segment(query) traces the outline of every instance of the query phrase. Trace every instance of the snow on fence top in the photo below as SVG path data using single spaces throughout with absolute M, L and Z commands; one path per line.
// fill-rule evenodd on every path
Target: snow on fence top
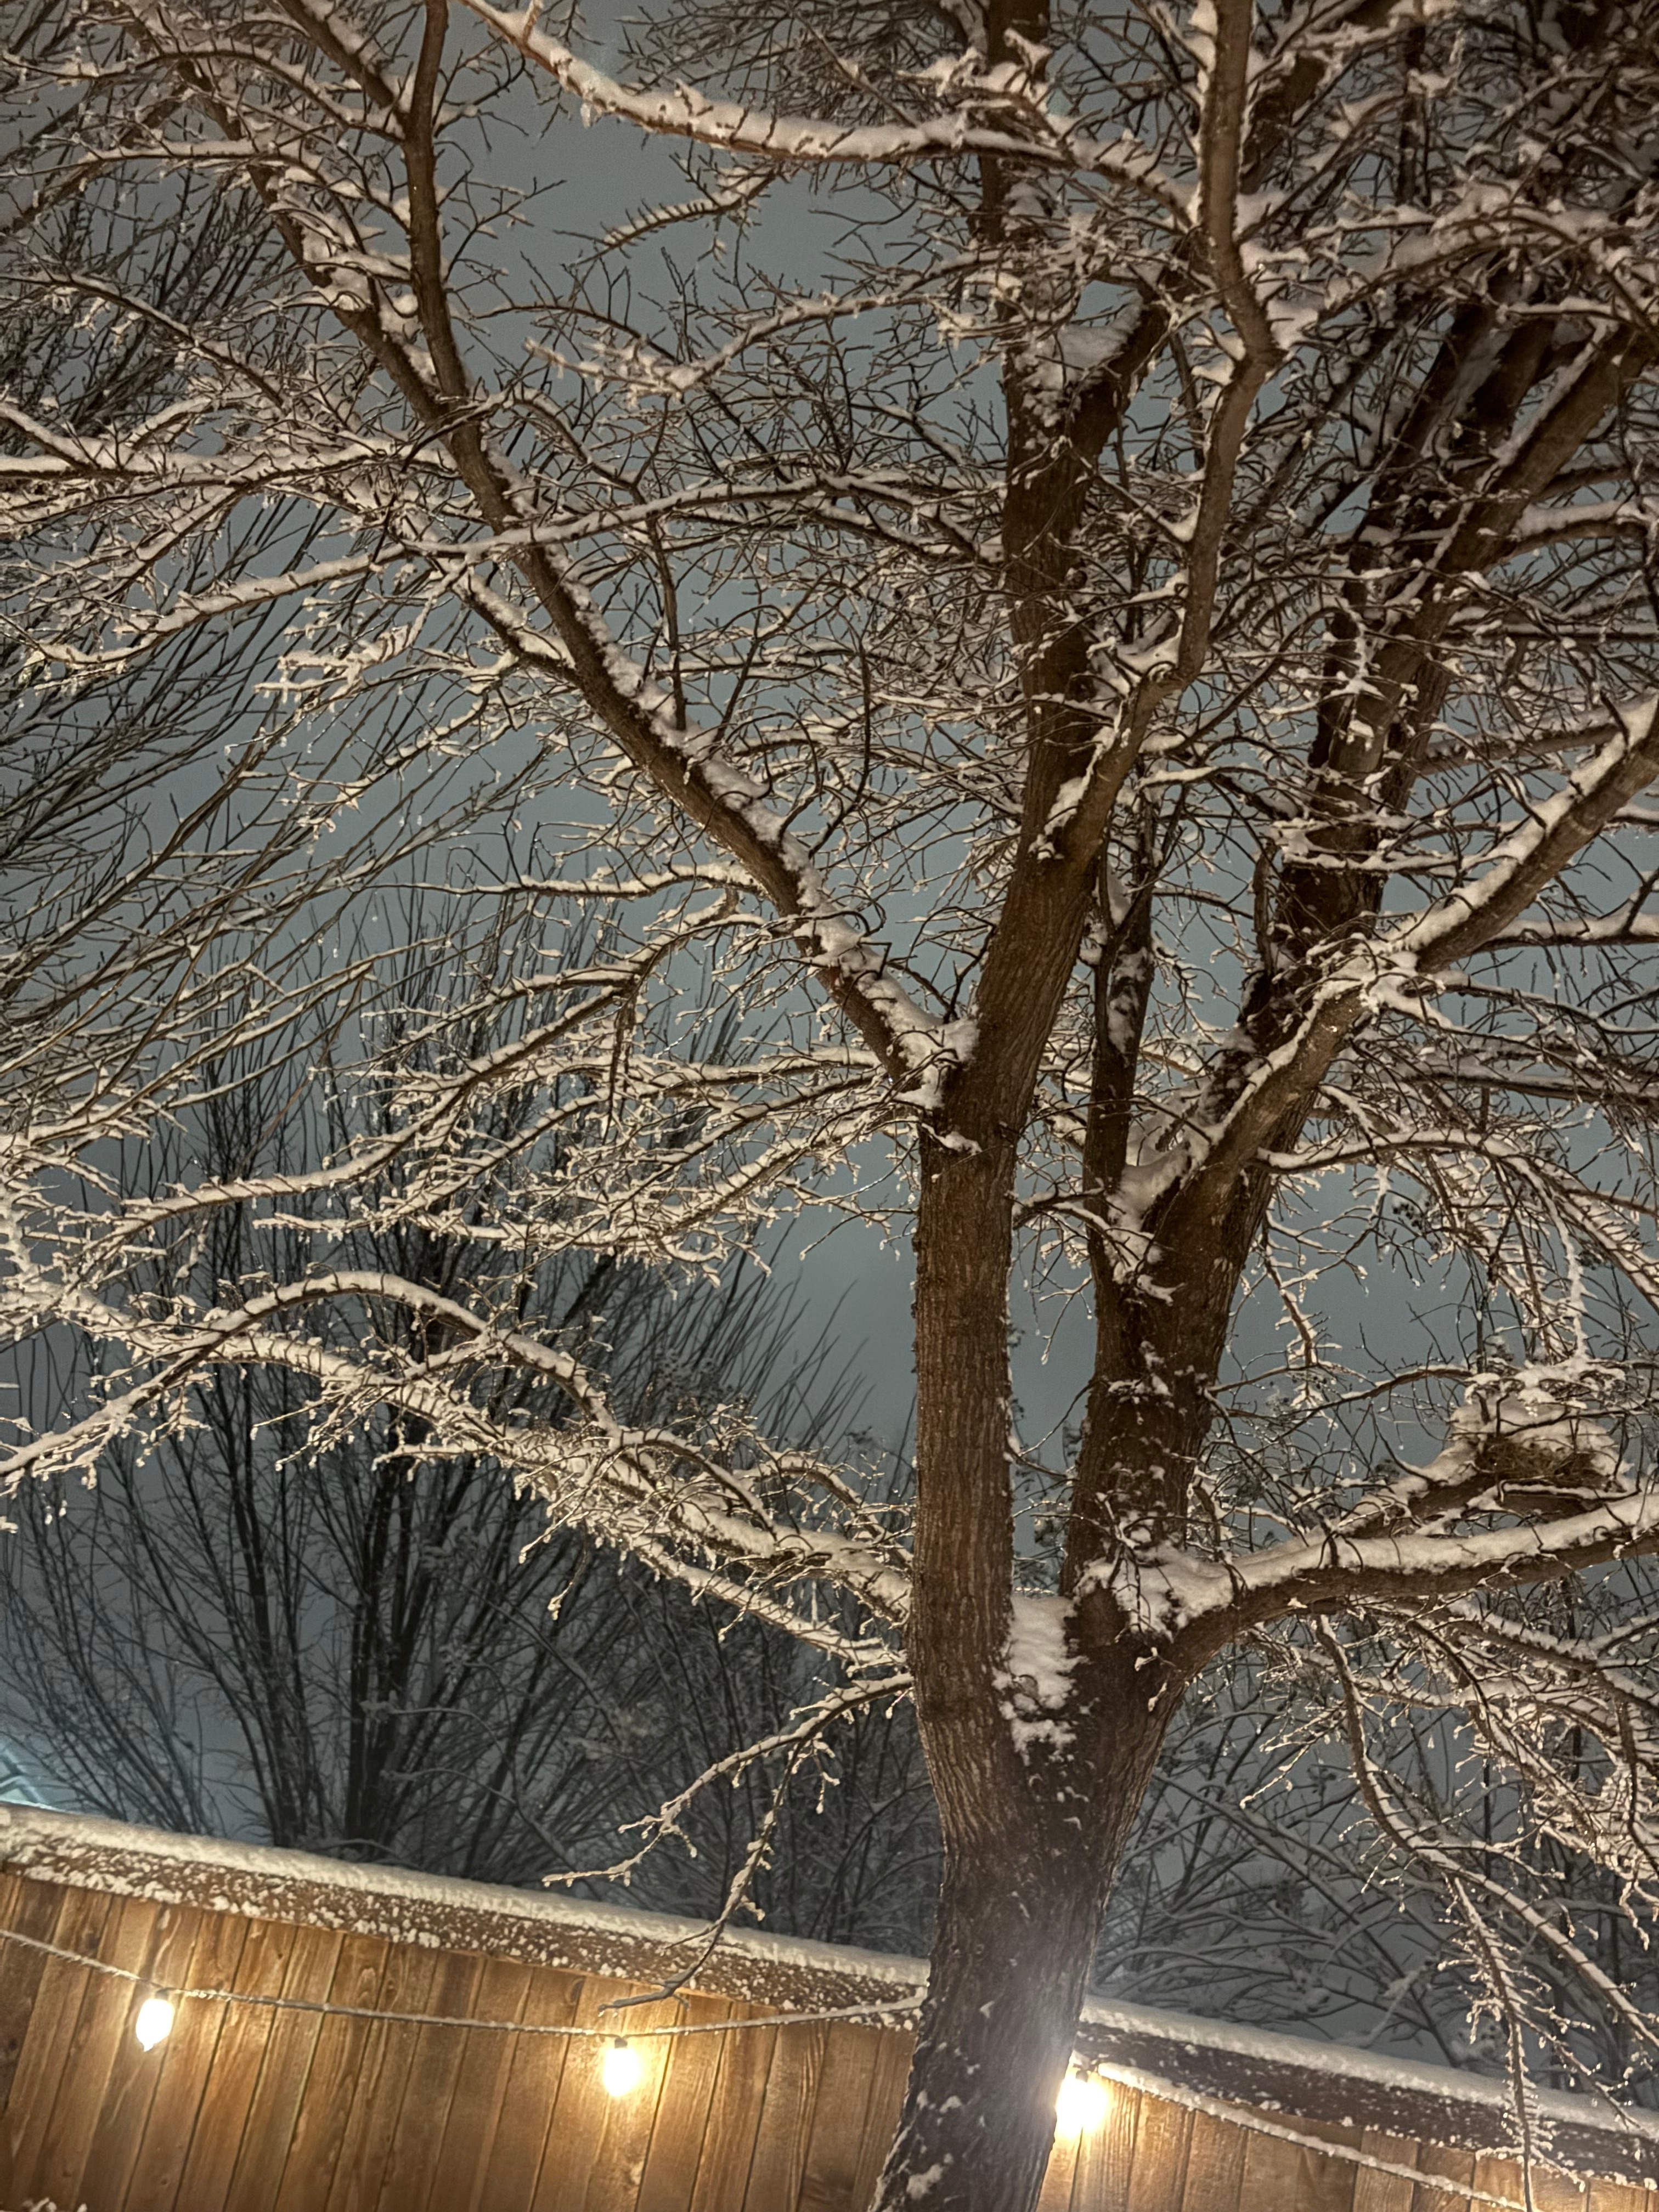
M 0 1871 L 39 1881 L 180 1905 L 649 1984 L 678 1976 L 708 1938 L 705 1924 L 680 1917 L 247 1844 L 188 1836 L 15 1803 L 0 1803 Z M 1086 2005 L 1078 2038 L 1080 2056 L 1159 2086 L 1269 2112 L 1479 2152 L 1506 2154 L 1515 2144 L 1513 2090 L 1503 2081 L 1192 2016 L 1097 2000 Z M 906 1996 L 926 1985 L 925 1961 L 742 1929 L 726 1933 L 687 1985 L 701 1992 L 785 2010 L 813 2011 Z M 1659 2115 L 1621 2109 L 1609 2098 L 1540 2089 L 1528 2092 L 1540 2153 L 1570 2172 L 1659 2186 Z

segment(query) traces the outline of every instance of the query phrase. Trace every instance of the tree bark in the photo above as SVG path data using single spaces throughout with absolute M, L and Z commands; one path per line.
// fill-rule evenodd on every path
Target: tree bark
M 945 1865 L 926 2000 L 901 2122 L 876 2197 L 875 2212 L 1032 2212 L 1040 2194 L 1055 2133 L 1055 2100 L 1068 2065 L 1106 1895 L 1144 1795 L 1165 1723 L 1140 1691 L 1091 1729 L 1074 1757 L 1033 1753 L 1018 1798 L 981 1805 L 971 1836 L 947 1820 Z M 1012 1747 L 1010 1723 L 999 1712 L 992 1721 Z
M 1061 911 L 1039 928 L 1023 908 L 1006 920 L 981 992 L 979 1050 L 952 1085 L 935 1127 L 925 1133 L 916 1231 L 917 1489 L 912 1606 L 908 1635 L 920 1730 L 939 1808 L 945 1863 L 927 2000 L 899 2130 L 877 2194 L 875 2212 L 1032 2212 L 1053 2145 L 1055 2097 L 1067 2065 L 1105 1899 L 1176 1701 L 1165 1660 L 1135 1634 L 1109 1590 L 1079 1593 L 1077 1573 L 1068 1572 L 1051 1628 L 1066 1638 L 1066 1676 L 1023 1705 L 1009 1662 L 1016 1564 L 1010 1463 L 1012 1398 L 1007 1330 L 1018 1131 L 1025 1126 L 1042 1049 L 1081 933 L 1087 888 L 1054 871 L 1031 893 Z M 1122 1453 L 1139 1462 L 1150 1443 L 1139 1424 L 1117 1422 Z

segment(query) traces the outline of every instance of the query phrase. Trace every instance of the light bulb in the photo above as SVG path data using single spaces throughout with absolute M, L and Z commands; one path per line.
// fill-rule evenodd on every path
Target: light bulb
M 1071 2140 L 1098 2126 L 1105 2117 L 1109 2097 L 1105 2085 L 1097 2077 L 1074 2068 L 1068 2073 L 1060 2087 L 1056 2102 L 1057 2134 Z
M 639 2050 L 624 2039 L 617 2039 L 605 2049 L 602 2063 L 602 2078 L 605 2088 L 614 2098 L 629 2094 L 639 2087 L 644 2074 L 644 2063 Z
M 167 2039 L 174 2023 L 174 2006 L 166 1996 L 152 1996 L 141 2005 L 135 2020 L 135 2034 L 141 2046 L 149 2051 Z

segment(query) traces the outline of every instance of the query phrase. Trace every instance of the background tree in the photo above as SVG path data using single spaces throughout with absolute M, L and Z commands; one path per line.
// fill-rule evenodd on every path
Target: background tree
M 198 1380 L 172 1426 L 140 1449 L 118 1436 L 99 1458 L 95 1486 L 22 1491 L 16 1540 L 0 1556 L 0 1712 L 33 1771 L 75 1806 L 118 1817 L 489 1881 L 521 1882 L 615 1856 L 621 1825 L 750 1737 L 773 1734 L 814 1690 L 812 1665 L 797 1644 L 696 1606 L 684 1591 L 548 1524 L 541 1502 L 504 1484 L 495 1462 L 461 1455 L 410 1480 L 408 1431 L 393 1413 L 313 1438 L 303 1382 L 283 1367 L 226 1368 Z M 851 1413 L 828 1347 L 757 1273 L 677 1288 L 641 1264 L 566 1253 L 506 1285 L 525 1322 L 583 1346 L 635 1420 L 737 1401 L 761 1407 L 773 1429 L 805 1435 L 844 1431 Z M 860 1713 L 836 1748 L 833 1790 L 814 1765 L 787 1794 L 781 1835 L 746 1892 L 754 1908 L 803 1934 L 912 1945 L 925 1926 L 934 1850 L 915 1733 Z M 349 1140 L 355 1102 L 330 1082 L 326 1037 L 308 1049 L 315 1079 L 296 1097 L 291 1078 L 224 1065 L 191 1121 L 154 1152 L 135 1147 L 132 1171 L 167 1187 L 179 1176 L 298 1175 Z M 300 1236 L 229 1206 L 164 1237 L 132 1278 L 133 1293 L 157 1304 L 224 1305 L 257 1281 L 289 1279 L 304 1263 Z M 685 1830 L 692 1856 L 648 1861 L 638 1901 L 716 1914 L 769 1808 L 763 1770 L 696 1807 Z M 352 1256 L 449 1297 L 477 1253 L 430 1225 L 409 1221 L 383 1191 L 388 1227 L 359 1229 Z M 71 1418 L 90 1384 L 73 1347 L 37 1340 L 19 1382 L 33 1426 Z M 404 1064 L 430 1062 L 430 1024 L 468 1008 L 479 978 L 434 962 L 405 986 L 428 1019 Z M 497 1417 L 558 1422 L 565 1409 L 521 1376 L 507 1379 Z M 814 1830 L 811 1850 L 787 1847 L 804 1820 Z
M 230 191 L 287 264 L 229 325 L 190 330 L 178 402 L 118 427 L 9 406 L 33 665 L 52 697 L 206 628 L 280 613 L 289 728 L 378 733 L 420 680 L 422 758 L 521 782 L 514 805 L 446 864 L 457 904 L 546 917 L 514 1046 L 416 1071 L 387 1057 L 388 1133 L 307 1177 L 306 1266 L 223 1310 L 132 1295 L 131 1259 L 162 1223 L 294 1206 L 295 1177 L 246 1176 L 85 1214 L 59 1176 L 19 1174 L 6 1310 L 119 1348 L 74 1425 L 18 1443 L 14 1480 L 163 1428 L 204 1367 L 279 1365 L 306 1377 L 323 1423 L 400 1422 L 411 1466 L 484 1455 L 541 1491 L 556 1516 L 834 1660 L 841 1679 L 769 1749 L 793 1759 L 911 1681 L 945 1848 L 927 2011 L 880 2204 L 1017 2212 L 1034 2203 L 1101 1911 L 1173 1714 L 1221 1651 L 1259 1645 L 1322 1675 L 1328 1718 L 1379 1839 L 1438 1881 L 1517 2075 L 1534 2036 L 1570 2070 L 1596 2010 L 1637 2050 L 1653 2030 L 1571 1916 L 1540 1909 L 1559 1853 L 1601 1869 L 1627 1915 L 1651 1909 L 1654 1621 L 1632 1564 L 1659 1547 L 1659 1492 L 1648 1470 L 1652 940 L 1642 792 L 1659 770 L 1651 591 L 1656 27 L 1651 6 L 1205 2 L 1190 15 L 1012 5 L 665 17 L 625 82 L 486 0 L 362 19 L 298 0 L 252 23 L 195 0 L 125 0 L 23 53 L 49 122 L 19 163 L 13 280 L 24 301 L 72 296 L 92 323 L 154 314 L 142 264 L 114 300 L 82 274 L 115 192 L 154 177 Z M 856 1468 L 768 1441 L 742 1408 L 639 1424 L 487 1279 L 464 1300 L 352 1257 L 351 1237 L 391 1158 L 410 1164 L 398 1208 L 483 1248 L 717 1262 L 790 1206 L 861 1208 L 914 1235 L 918 1418 L 914 1516 Z M 569 250 L 523 174 L 553 159 L 566 104 L 680 149 L 674 200 Z M 1010 1286 L 1017 1269 L 1092 1323 L 1079 1439 L 1060 1466 L 1011 1433 Z M 744 1049 L 713 1061 L 673 1008 L 695 970 L 728 994 Z M 558 901 L 627 908 L 605 963 L 561 960 Z M 554 1177 L 502 1171 L 580 1093 L 584 1119 Z M 499 1417 L 508 1370 L 568 1401 L 557 1422 Z M 245 517 L 295 517 L 292 563 L 242 550 Z M 533 1099 L 507 1136 L 489 1117 L 503 1091 Z M 1048 1538 L 1015 1513 L 1034 1485 Z

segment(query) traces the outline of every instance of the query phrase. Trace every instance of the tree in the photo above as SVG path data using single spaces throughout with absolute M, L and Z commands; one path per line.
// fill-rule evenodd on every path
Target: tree
M 127 1820 L 489 1881 L 519 1882 L 609 1858 L 647 1790 L 665 1799 L 737 1743 L 777 1730 L 823 1672 L 792 1639 L 700 1609 L 679 1589 L 546 1524 L 538 1500 L 505 1484 L 494 1463 L 461 1454 L 411 1482 L 395 1414 L 312 1441 L 304 1384 L 287 1369 L 250 1367 L 198 1377 L 173 1428 L 143 1443 L 117 1436 L 99 1457 L 93 1487 L 33 1486 L 16 1498 L 20 1530 L 0 1558 L 0 1711 L 36 1773 L 77 1807 Z M 755 1272 L 689 1291 L 641 1265 L 565 1253 L 513 1288 L 524 1324 L 580 1344 L 635 1420 L 737 1400 L 760 1407 L 773 1431 L 805 1436 L 844 1429 L 850 1412 L 829 1347 Z M 782 1853 L 750 1887 L 756 1904 L 801 1934 L 892 1942 L 896 1923 L 915 1940 L 915 1892 L 932 1857 L 911 1735 L 865 1714 L 840 1752 L 829 1819 L 790 1798 L 783 1821 L 813 1819 L 815 1850 Z M 191 1175 L 300 1174 L 339 1147 L 358 1103 L 330 1086 L 325 1037 L 313 1042 L 308 1090 L 226 1063 L 188 1128 L 134 1160 L 151 1196 Z M 296 1229 L 258 1231 L 240 1206 L 161 1237 L 135 1279 L 149 1300 L 222 1306 L 252 1279 L 302 1269 Z M 755 1772 L 736 1803 L 705 1799 L 686 1825 L 696 1856 L 643 1869 L 644 1899 L 667 1910 L 717 1912 L 766 1811 L 764 1773 Z M 436 1230 L 403 1220 L 383 1190 L 392 1226 L 357 1231 L 353 1256 L 445 1296 L 480 1255 Z M 72 1358 L 25 1363 L 19 1382 L 34 1428 L 73 1419 L 89 1383 Z M 470 1026 L 471 992 L 437 962 L 408 991 L 429 1013 L 410 1056 L 428 1063 L 444 1029 Z M 522 1375 L 509 1377 L 497 1414 L 560 1419 Z M 474 1049 L 507 1042 L 499 1024 Z
M 458 915 L 592 899 L 627 916 L 603 963 L 562 962 L 550 919 L 516 1046 L 391 1085 L 389 1133 L 307 1178 L 309 1260 L 228 1310 L 145 1310 L 120 1285 L 155 1222 L 293 1204 L 292 1178 L 233 1178 L 98 1215 L 99 1293 L 59 1294 L 60 1254 L 92 1249 L 62 1178 L 31 1183 L 8 1308 L 120 1346 L 120 1371 L 72 1426 L 19 1443 L 10 1474 L 68 1466 L 166 1416 L 185 1378 L 218 1363 L 288 1366 L 341 1423 L 386 1405 L 419 1430 L 411 1462 L 483 1454 L 576 1527 L 836 1659 L 842 1680 L 769 1747 L 805 1758 L 843 1718 L 912 1683 L 945 1847 L 930 1984 L 904 2113 L 878 2202 L 1012 2212 L 1034 2203 L 1103 1905 L 1172 1717 L 1218 1653 L 1248 1645 L 1316 1671 L 1376 1834 L 1439 1880 L 1514 2066 L 1598 2009 L 1638 2052 L 1653 2031 L 1549 1891 L 1551 1852 L 1602 1868 L 1629 1913 L 1651 1909 L 1654 1629 L 1641 1564 L 1659 1545 L 1649 1434 L 1655 922 L 1641 793 L 1659 771 L 1653 661 L 1656 13 L 1644 1 L 1202 0 L 1190 15 L 995 0 L 842 9 L 675 8 L 608 76 L 538 21 L 476 1 L 365 13 L 295 0 L 252 20 L 204 0 L 118 0 L 64 32 L 15 40 L 47 122 L 20 160 L 10 280 L 24 301 L 73 297 L 91 323 L 154 315 L 143 279 L 88 281 L 80 245 L 153 179 L 231 193 L 288 259 L 254 302 L 179 334 L 179 398 L 115 427 L 10 404 L 15 536 L 33 562 L 24 620 L 47 697 L 261 611 L 286 625 L 278 678 L 296 732 L 418 708 L 423 757 L 524 777 L 523 797 L 447 864 Z M 769 1444 L 738 1407 L 688 1426 L 635 1425 L 502 1295 L 452 1296 L 341 1257 L 370 1176 L 407 1159 L 407 1211 L 485 1250 L 582 1249 L 708 1265 L 796 1206 L 908 1226 L 915 1252 L 916 1488 L 908 1521 L 853 1468 Z M 1091 1316 L 1077 1445 L 1054 1466 L 1012 1432 L 1011 1283 Z M 678 161 L 675 197 L 570 244 L 549 173 L 575 106 L 628 167 Z M 509 1175 L 487 1102 L 507 1091 L 537 1128 L 588 1101 L 556 1180 Z M 744 1050 L 711 1062 L 672 1008 L 695 972 L 728 994 Z M 490 1394 L 518 1370 L 569 1401 L 556 1425 L 497 1419 Z M 277 514 L 306 540 L 289 563 L 243 550 L 246 517 Z M 1403 1702 L 1440 1772 L 1392 1771 L 1389 1730 Z M 341 1308 L 383 1318 L 346 1350 L 315 1316 Z

